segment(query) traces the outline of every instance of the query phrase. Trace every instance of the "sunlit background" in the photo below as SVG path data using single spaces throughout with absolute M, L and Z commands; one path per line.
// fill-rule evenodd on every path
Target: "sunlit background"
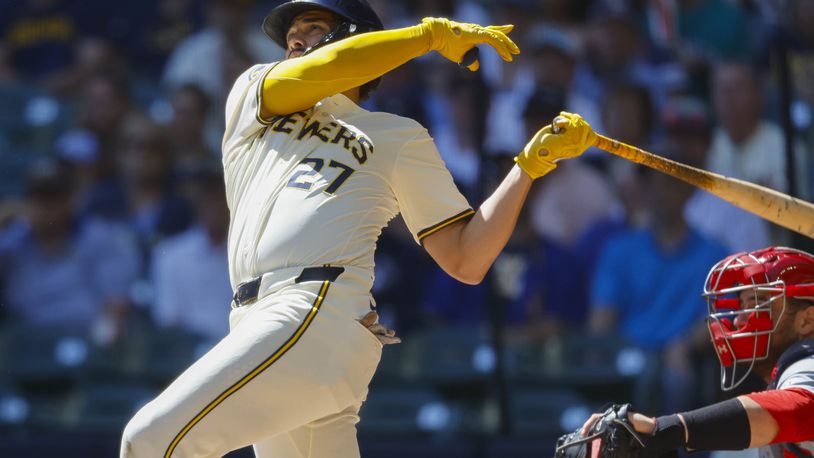
M 225 98 L 235 78 L 252 64 L 277 60 L 283 53 L 260 30 L 261 19 L 277 2 L 244 0 L 0 0 L 0 457 L 115 457 L 121 431 L 132 414 L 227 332 L 230 296 L 224 242 L 229 223 L 219 162 Z M 696 407 L 720 399 L 717 363 L 702 322 L 707 309 L 700 295 L 707 268 L 728 253 L 780 244 L 811 250 L 812 243 L 665 176 L 642 169 L 593 149 L 536 183 L 511 242 L 481 286 L 460 285 L 437 268 L 396 219 L 377 244 L 375 293 L 382 321 L 397 329 L 404 343 L 386 348 L 358 426 L 363 457 L 552 457 L 554 441 L 608 401 L 633 401 L 636 409 L 655 415 Z M 414 25 L 427 15 L 483 24 L 511 24 L 522 53 L 510 65 L 483 49 L 481 72 L 470 73 L 436 55 L 421 57 L 391 73 L 364 107 L 412 117 L 428 128 L 461 190 L 475 207 L 491 191 L 529 137 L 563 109 L 580 113 L 601 133 L 674 159 L 810 199 L 814 193 L 814 0 L 371 0 L 388 28 Z M 229 456 L 252 456 L 248 448 Z M 761 388 L 757 380 L 743 390 Z

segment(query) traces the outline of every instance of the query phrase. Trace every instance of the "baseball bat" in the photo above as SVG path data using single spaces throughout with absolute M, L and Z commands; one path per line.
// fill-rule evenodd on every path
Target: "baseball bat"
M 479 59 L 479 48 L 474 47 L 465 53 L 462 59 L 461 63 L 458 63 L 460 67 L 465 69 L 471 65 L 477 60 Z
M 597 134 L 596 147 L 605 151 L 672 176 L 713 194 L 740 208 L 750 212 L 774 223 L 814 239 L 814 204 L 753 183 L 729 177 L 680 163 L 623 143 L 605 136 Z

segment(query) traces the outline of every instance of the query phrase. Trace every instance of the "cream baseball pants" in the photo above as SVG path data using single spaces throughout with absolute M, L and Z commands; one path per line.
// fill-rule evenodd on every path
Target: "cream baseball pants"
M 308 281 L 295 284 L 292 280 L 302 269 L 275 272 L 274 282 L 264 282 L 257 302 L 233 309 L 230 318 L 230 333 L 212 349 L 184 372 L 132 418 L 124 430 L 121 448 L 121 458 L 220 457 L 232 450 L 252 445 L 258 458 L 349 458 L 360 457 L 355 433 L 359 410 L 367 394 L 367 388 L 380 359 L 382 346 L 378 339 L 356 320 L 370 309 L 369 276 L 350 267 L 335 281 Z

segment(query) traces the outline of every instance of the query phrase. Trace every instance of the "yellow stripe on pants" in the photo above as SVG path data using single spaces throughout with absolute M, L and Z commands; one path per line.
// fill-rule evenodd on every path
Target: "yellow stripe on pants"
M 323 282 L 318 295 L 311 309 L 305 319 L 290 338 L 270 356 L 254 369 L 222 393 L 215 399 L 211 402 L 199 413 L 177 434 L 165 452 L 164 458 L 170 458 L 175 449 L 188 432 L 210 412 L 221 403 L 269 367 L 294 346 L 313 320 L 320 308 L 329 287 L 331 281 L 325 280 Z

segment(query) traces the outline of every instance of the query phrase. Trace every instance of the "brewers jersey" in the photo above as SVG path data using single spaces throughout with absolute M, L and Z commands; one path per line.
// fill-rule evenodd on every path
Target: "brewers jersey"
M 369 269 L 372 277 L 374 248 L 382 228 L 400 211 L 417 242 L 449 224 L 475 213 L 455 185 L 427 131 L 413 120 L 386 113 L 366 111 L 341 94 L 326 98 L 307 111 L 265 118 L 261 113 L 262 81 L 275 64 L 253 66 L 239 77 L 227 101 L 227 116 L 223 150 L 227 196 L 231 212 L 229 243 L 229 267 L 233 286 L 268 272 L 291 266 L 348 265 Z
M 136 414 L 125 429 L 121 456 L 210 457 L 253 443 L 257 457 L 320 456 L 359 458 L 355 425 L 370 382 L 381 357 L 382 342 L 358 321 L 370 309 L 374 247 L 383 227 L 400 211 L 417 242 L 442 228 L 474 213 L 457 189 L 426 130 L 413 121 L 393 115 L 366 111 L 341 94 L 326 98 L 307 111 L 265 118 L 260 111 L 263 79 L 274 64 L 254 66 L 239 77 L 228 98 L 223 153 L 226 186 L 231 218 L 228 247 L 230 277 L 233 288 L 261 276 L 257 298 L 247 305 L 235 301 L 230 316 L 230 333 Z M 308 277 L 326 263 L 336 268 L 339 276 Z

